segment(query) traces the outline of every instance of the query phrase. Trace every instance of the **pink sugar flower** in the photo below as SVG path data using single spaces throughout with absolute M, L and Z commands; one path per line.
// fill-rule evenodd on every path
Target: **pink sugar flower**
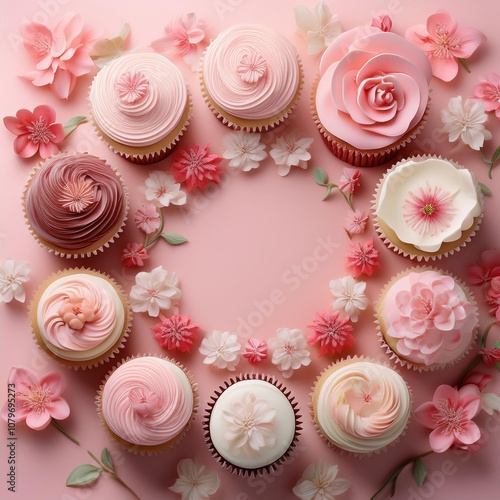
M 328 312 L 322 313 L 318 313 L 312 324 L 307 327 L 314 331 L 308 336 L 307 341 L 309 345 L 313 345 L 319 342 L 320 346 L 319 356 L 326 354 L 333 356 L 337 353 L 340 353 L 347 349 L 351 348 L 354 342 L 353 329 L 349 317 L 341 318 L 339 312 L 336 311 L 332 313 Z
M 350 250 L 346 257 L 345 267 L 351 270 L 351 273 L 354 278 L 358 278 L 361 274 L 365 274 L 371 277 L 376 268 L 381 267 L 378 259 L 380 252 L 374 248 L 373 237 L 364 244 L 364 245 L 360 243 L 350 242 Z
M 360 182 L 361 172 L 357 169 L 345 167 L 344 168 L 338 183 L 338 188 L 342 191 L 347 194 L 352 194 L 357 186 L 360 186 Z
M 174 314 L 169 318 L 159 313 L 160 322 L 153 326 L 152 330 L 155 334 L 154 338 L 158 341 L 160 346 L 170 350 L 168 351 L 190 352 L 192 346 L 197 337 L 196 331 L 199 327 L 191 322 L 189 315 L 185 316 Z
M 123 251 L 121 258 L 123 265 L 127 268 L 138 267 L 142 267 L 144 264 L 144 260 L 147 260 L 149 257 L 145 248 L 143 245 L 135 242 L 132 242 L 127 244 L 126 248 Z
M 96 31 L 84 29 L 83 20 L 79 14 L 69 13 L 61 19 L 52 32 L 46 25 L 38 23 L 27 23 L 22 26 L 21 32 L 26 50 L 34 57 L 36 70 L 23 75 L 36 86 L 42 86 L 49 85 L 54 94 L 61 99 L 67 99 L 75 87 L 77 78 L 91 72 L 94 68 L 94 64 L 89 54 L 95 41 L 100 36 Z
M 490 348 L 480 348 L 479 353 L 482 357 L 483 362 L 488 366 L 494 366 L 494 364 L 500 362 L 500 347 L 494 347 Z
M 343 227 L 346 232 L 350 236 L 356 234 L 362 234 L 365 232 L 368 219 L 368 215 L 367 212 L 358 209 L 354 211 L 350 210 L 345 218 Z
M 35 108 L 33 113 L 26 109 L 21 109 L 16 113 L 16 117 L 8 116 L 3 119 L 5 127 L 11 132 L 17 136 L 14 142 L 14 150 L 16 154 L 24 158 L 28 158 L 34 156 L 38 151 L 42 158 L 46 158 L 60 152 L 57 144 L 64 140 L 65 136 L 63 126 L 59 123 L 55 123 L 56 115 L 54 108 L 47 105 L 40 105 Z
M 468 268 L 468 278 L 471 285 L 483 285 L 490 282 L 495 277 L 500 276 L 500 251 L 496 250 L 486 250 L 481 253 L 481 262 L 478 264 L 474 264 Z
M 242 356 L 249 360 L 250 364 L 254 365 L 268 357 L 268 347 L 266 341 L 255 338 L 250 338 L 247 342 L 245 347 L 245 351 Z
M 219 165 L 223 158 L 215 154 L 209 154 L 209 145 L 201 146 L 196 144 L 188 148 L 176 152 L 172 165 L 171 170 L 176 182 L 185 182 L 188 192 L 197 187 L 201 189 L 205 188 L 208 182 L 220 183 L 220 179 L 219 175 L 223 170 Z
M 154 204 L 150 203 L 143 203 L 140 209 L 137 210 L 134 216 L 134 221 L 137 227 L 141 230 L 148 234 L 154 233 L 160 226 L 160 217 L 156 208 Z
M 450 13 L 442 11 L 428 17 L 426 25 L 421 24 L 409 28 L 406 33 L 406 39 L 413 43 L 425 52 L 431 64 L 433 75 L 446 82 L 453 80 L 458 72 L 457 58 L 466 59 L 470 57 L 480 45 L 486 41 L 485 35 L 479 30 L 472 28 L 459 28 L 456 19 Z
M 482 80 L 473 88 L 473 95 L 482 101 L 485 111 L 495 111 L 496 118 L 500 119 L 500 76 L 496 73 L 491 73 L 486 80 Z
M 137 101 L 141 101 L 148 93 L 149 89 L 149 82 L 143 73 L 139 71 L 133 73 L 129 71 L 121 75 L 116 85 L 120 99 L 125 103 L 129 104 Z
M 489 314 L 496 317 L 497 321 L 500 321 L 500 276 L 495 276 L 497 277 L 492 278 L 488 288 L 486 292 L 486 302 L 490 307 Z
M 447 450 L 453 445 L 471 445 L 480 439 L 481 434 L 479 428 L 472 420 L 479 412 L 481 408 L 480 391 L 476 385 L 469 384 L 459 390 L 447 385 L 440 385 L 435 391 L 432 402 L 424 403 L 415 410 L 414 414 L 416 419 L 426 427 L 432 430 L 429 437 L 430 446 L 434 452 L 441 453 Z
M 379 15 L 381 16 L 374 17 L 372 20 L 371 26 L 374 27 L 379 28 L 381 31 L 386 32 L 390 32 L 392 28 L 392 20 L 390 16 L 391 15 Z
M 53 418 L 59 420 L 66 419 L 70 413 L 70 409 L 68 403 L 61 396 L 65 388 L 65 382 L 61 375 L 56 372 L 50 372 L 38 380 L 36 376 L 28 370 L 23 368 L 12 368 L 9 375 L 8 383 L 13 385 L 16 391 L 15 402 L 15 411 L 11 412 L 11 407 L 6 403 L 2 410 L 2 418 L 7 421 L 7 417 L 9 413 L 13 413 L 16 423 L 25 421 L 28 426 L 35 430 L 41 430 L 47 427 Z

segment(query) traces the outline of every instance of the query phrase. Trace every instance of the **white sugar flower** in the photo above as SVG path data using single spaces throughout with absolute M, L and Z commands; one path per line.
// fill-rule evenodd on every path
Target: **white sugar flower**
M 335 495 L 341 495 L 349 489 L 351 483 L 346 479 L 337 477 L 339 469 L 337 465 L 329 465 L 320 459 L 320 461 L 309 465 L 304 472 L 301 478 L 294 487 L 292 491 L 299 498 L 303 500 L 335 500 Z
M 282 328 L 277 330 L 277 337 L 269 339 L 268 345 L 272 353 L 272 362 L 282 373 L 283 377 L 290 378 L 295 370 L 299 369 L 302 366 L 307 366 L 311 363 L 310 354 L 307 348 L 307 342 L 305 337 L 301 330 L 297 329 L 291 329 Z
M 332 42 L 342 31 L 338 15 L 332 15 L 327 5 L 321 0 L 312 11 L 303 6 L 298 6 L 294 8 L 296 23 L 299 31 L 307 36 L 308 42 L 308 53 L 312 55 L 321 52 L 332 43 Z
M 483 124 L 487 120 L 487 116 L 481 101 L 472 99 L 469 99 L 462 105 L 462 97 L 458 96 L 450 99 L 448 106 L 441 111 L 441 120 L 445 124 L 443 131 L 449 133 L 449 142 L 454 142 L 460 137 L 463 142 L 475 150 L 479 150 L 483 146 L 484 141 L 492 138 L 492 134 L 487 130 Z
M 25 302 L 25 291 L 22 284 L 29 281 L 28 275 L 31 271 L 27 261 L 17 262 L 10 258 L 7 258 L 0 266 L 0 302 L 11 302 L 13 299 L 23 303 Z
M 490 415 L 492 415 L 494 411 L 500 412 L 500 396 L 492 392 L 487 393 L 482 391 L 481 396 L 481 407 L 484 411 Z
M 261 133 L 251 133 L 243 131 L 235 131 L 225 135 L 222 141 L 225 149 L 222 155 L 224 159 L 230 159 L 229 166 L 241 169 L 246 172 L 259 167 L 261 161 L 267 157 L 265 149 L 265 145 L 260 142 Z
M 240 358 L 241 345 L 238 341 L 237 333 L 227 332 L 229 331 L 221 332 L 218 330 L 214 330 L 204 338 L 199 348 L 200 353 L 206 356 L 203 362 L 208 365 L 213 365 L 218 368 L 233 371 L 239 362 Z
M 147 200 L 158 206 L 168 207 L 170 204 L 177 205 L 182 205 L 186 204 L 186 193 L 180 189 L 180 184 L 175 182 L 174 177 L 166 172 L 157 170 L 150 173 L 145 182 L 146 187 L 141 189 L 145 194 Z
M 140 272 L 136 275 L 135 280 L 136 284 L 132 287 L 130 293 L 132 312 L 146 312 L 153 317 L 158 317 L 160 311 L 166 311 L 172 307 L 173 301 L 180 298 L 182 294 L 181 290 L 177 287 L 178 283 L 178 278 L 177 273 L 165 270 L 162 266 L 158 266 L 150 272 Z
M 178 462 L 177 469 L 178 477 L 173 485 L 168 489 L 181 495 L 182 500 L 200 500 L 205 498 L 209 498 L 216 493 L 220 486 L 220 479 L 217 473 L 213 472 L 207 472 L 205 467 L 197 458 L 193 461 L 192 459 L 183 459 Z
M 284 176 L 288 174 L 292 166 L 297 166 L 303 169 L 307 169 L 307 161 L 311 159 L 311 154 L 307 151 L 313 142 L 313 138 L 307 138 L 297 139 L 295 132 L 288 132 L 277 138 L 275 143 L 272 144 L 270 154 L 278 167 L 278 172 L 280 176 Z
M 358 321 L 359 312 L 367 308 L 369 301 L 365 295 L 366 282 L 362 281 L 357 281 L 351 276 L 345 277 L 330 281 L 330 289 L 332 294 L 336 299 L 332 304 L 333 309 L 339 311 L 344 311 L 353 323 Z

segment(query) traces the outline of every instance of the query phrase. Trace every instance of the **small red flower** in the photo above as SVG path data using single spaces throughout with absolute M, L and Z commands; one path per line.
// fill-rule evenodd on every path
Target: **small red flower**
M 351 269 L 351 273 L 354 278 L 358 278 L 361 274 L 365 274 L 371 277 L 375 269 L 381 267 L 378 259 L 380 252 L 374 248 L 373 237 L 363 245 L 359 243 L 350 242 L 350 250 L 346 257 L 345 267 Z
M 148 259 L 149 257 L 146 250 L 143 245 L 135 242 L 131 242 L 133 243 L 128 243 L 121 256 L 121 260 L 125 267 L 129 268 L 134 267 L 143 267 L 143 261 Z
M 160 314 L 159 317 L 161 321 L 151 328 L 155 335 L 155 339 L 159 342 L 160 346 L 170 350 L 176 350 L 182 352 L 190 352 L 191 347 L 197 336 L 195 330 L 199 329 L 197 325 L 191 324 L 190 316 L 183 316 L 176 314 L 168 318 Z
M 268 347 L 266 341 L 255 338 L 250 338 L 247 342 L 245 348 L 245 352 L 243 353 L 243 357 L 247 358 L 250 364 L 254 365 L 268 357 L 268 352 L 267 354 Z
M 352 347 L 354 342 L 354 338 L 352 334 L 353 328 L 348 317 L 342 319 L 337 311 L 332 313 L 328 312 L 322 313 L 318 313 L 312 324 L 308 328 L 312 329 L 313 333 L 309 335 L 307 340 L 308 344 L 313 345 L 319 342 L 320 346 L 319 357 L 325 354 L 334 355 Z
M 487 365 L 490 366 L 494 366 L 494 364 L 500 362 L 500 347 L 495 347 L 491 348 L 481 348 L 479 349 L 479 353 L 482 357 L 483 362 Z

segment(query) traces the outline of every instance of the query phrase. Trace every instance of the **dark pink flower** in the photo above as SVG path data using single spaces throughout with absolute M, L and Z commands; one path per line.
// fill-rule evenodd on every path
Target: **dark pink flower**
M 179 150 L 175 155 L 171 168 L 172 173 L 176 182 L 185 182 L 189 192 L 197 187 L 203 190 L 208 182 L 220 183 L 219 173 L 224 170 L 218 166 L 223 158 L 214 154 L 209 154 L 209 145 L 201 146 L 196 144 L 186 149 Z
M 378 259 L 380 252 L 374 248 L 373 237 L 364 244 L 364 245 L 360 243 L 350 242 L 350 249 L 346 257 L 345 267 L 351 270 L 351 273 L 354 278 L 360 277 L 361 273 L 371 277 L 375 269 L 381 267 Z
M 313 345 L 319 342 L 320 346 L 319 357 L 323 356 L 324 354 L 328 354 L 332 356 L 345 350 L 351 348 L 354 342 L 354 338 L 352 334 L 353 330 L 349 317 L 341 318 L 339 312 L 336 311 L 332 313 L 328 312 L 322 313 L 318 313 L 312 324 L 307 327 L 314 331 L 309 335 L 307 340 L 308 344 Z
M 464 385 L 472 384 L 477 386 L 480 392 L 482 393 L 486 386 L 493 380 L 493 376 L 489 374 L 483 373 L 476 371 L 472 372 L 464 379 L 463 384 Z
M 140 209 L 137 210 L 134 216 L 134 221 L 137 227 L 141 230 L 148 234 L 154 233 L 160 226 L 160 217 L 156 208 L 152 203 L 143 203 Z
M 489 314 L 496 317 L 497 321 L 500 321 L 500 276 L 494 276 L 491 280 L 486 290 L 486 300 L 489 307 L 490 307 Z
M 243 353 L 243 357 L 247 358 L 250 364 L 254 365 L 268 357 L 268 347 L 266 341 L 255 338 L 250 338 L 247 342 L 245 348 L 245 352 Z
M 145 248 L 143 245 L 135 242 L 132 242 L 127 244 L 126 248 L 123 251 L 121 258 L 123 265 L 128 268 L 135 267 L 142 267 L 144 263 L 142 262 L 150 257 L 149 256 Z
M 479 82 L 473 89 L 473 95 L 482 101 L 485 111 L 495 111 L 496 118 L 500 119 L 500 76 L 496 73 L 491 73 L 486 79 Z
M 479 349 L 479 353 L 482 357 L 483 362 L 487 365 L 490 366 L 494 366 L 494 364 L 500 362 L 500 347 L 494 347 L 490 348 L 481 348 Z
M 28 158 L 34 156 L 38 151 L 42 158 L 46 158 L 60 152 L 57 144 L 64 140 L 65 136 L 63 126 L 59 123 L 55 123 L 56 115 L 54 108 L 47 105 L 40 105 L 35 108 L 33 113 L 26 109 L 21 109 L 16 113 L 16 117 L 8 116 L 3 119 L 5 127 L 11 132 L 17 136 L 14 142 L 14 150 L 16 154 L 24 158 Z
M 21 422 L 25 421 L 28 426 L 35 430 L 42 430 L 48 426 L 53 418 L 59 420 L 66 419 L 70 413 L 70 409 L 68 403 L 61 396 L 65 388 L 65 382 L 61 375 L 56 372 L 50 372 L 38 380 L 36 376 L 28 370 L 23 368 L 12 368 L 9 375 L 8 383 L 14 385 L 16 393 L 14 418 L 16 422 Z M 2 418 L 7 421 L 7 414 L 11 411 L 6 402 L 2 410 Z
M 195 332 L 199 327 L 196 325 L 192 324 L 189 316 L 182 316 L 178 314 L 174 314 L 169 318 L 160 314 L 159 317 L 161 321 L 151 328 L 155 335 L 155 339 L 159 342 L 160 346 L 172 351 L 176 350 L 182 352 L 190 352 L 191 346 L 198 336 Z
M 342 191 L 347 194 L 352 194 L 356 187 L 360 185 L 361 172 L 357 169 L 350 168 L 345 166 L 338 183 L 338 188 Z
M 381 16 L 374 17 L 372 20 L 371 26 L 374 27 L 379 28 L 381 31 L 386 32 L 390 32 L 392 28 L 392 20 L 390 16 L 391 15 L 379 15 Z
M 368 216 L 367 212 L 362 211 L 358 209 L 353 211 L 351 209 L 348 213 L 344 221 L 344 225 L 343 227 L 346 232 L 350 236 L 354 234 L 362 234 L 365 232 L 366 226 L 368 220 Z

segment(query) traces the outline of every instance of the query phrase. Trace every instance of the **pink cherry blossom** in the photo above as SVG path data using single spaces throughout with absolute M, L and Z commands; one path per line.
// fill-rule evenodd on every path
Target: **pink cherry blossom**
M 123 265 L 128 268 L 135 267 L 142 267 L 144 264 L 144 260 L 147 260 L 149 257 L 145 248 L 143 245 L 135 242 L 132 242 L 127 244 L 126 248 L 123 251 L 121 258 Z
M 353 330 L 353 326 L 350 322 L 349 317 L 341 318 L 339 312 L 336 311 L 332 313 L 328 312 L 322 313 L 318 313 L 312 324 L 307 327 L 314 331 L 308 336 L 307 340 L 308 344 L 312 345 L 319 343 L 320 345 L 319 358 L 325 354 L 332 356 L 345 350 L 351 348 L 354 342 L 354 338 L 352 334 Z
M 155 334 L 155 339 L 159 342 L 160 346 L 172 351 L 176 350 L 180 352 L 190 352 L 190 349 L 197 337 L 196 331 L 199 325 L 192 324 L 189 315 L 185 316 L 174 314 L 169 318 L 159 314 L 160 322 L 153 326 L 152 330 Z
M 345 167 L 342 173 L 338 183 L 338 188 L 346 194 L 350 194 L 354 193 L 356 187 L 360 186 L 360 182 L 361 172 L 357 169 Z
M 89 54 L 95 41 L 100 36 L 96 31 L 84 29 L 83 20 L 79 14 L 69 13 L 61 19 L 52 32 L 46 25 L 38 23 L 27 23 L 22 26 L 21 31 L 25 47 L 35 60 L 36 70 L 25 74 L 24 77 L 32 81 L 35 86 L 42 86 L 49 85 L 54 94 L 61 99 L 67 99 L 75 87 L 77 78 L 90 72 L 94 69 L 94 64 Z
M 473 95 L 482 101 L 485 111 L 495 111 L 496 118 L 500 119 L 500 76 L 496 73 L 491 73 L 486 80 L 482 80 L 473 88 Z
M 148 234 L 154 233 L 160 226 L 160 217 L 156 208 L 154 204 L 150 203 L 143 203 L 140 209 L 137 210 L 134 216 L 134 221 L 137 227 L 141 230 Z
M 56 115 L 54 108 L 47 105 L 40 105 L 35 108 L 33 113 L 26 109 L 21 109 L 16 113 L 16 117 L 8 116 L 3 119 L 5 127 L 11 132 L 17 136 L 14 142 L 14 150 L 16 154 L 24 158 L 28 158 L 34 156 L 38 151 L 42 158 L 46 158 L 60 152 L 57 144 L 63 141 L 65 137 L 63 126 L 59 123 L 55 123 Z
M 61 396 L 65 388 L 65 384 L 64 380 L 60 374 L 56 372 L 50 372 L 38 380 L 36 376 L 28 370 L 23 368 L 12 368 L 9 375 L 8 383 L 13 385 L 16 391 L 14 416 L 16 423 L 25 421 L 28 426 L 35 430 L 41 430 L 47 427 L 53 418 L 59 420 L 66 419 L 70 413 L 70 409 L 68 403 Z M 2 418 L 7 421 L 7 415 L 10 411 L 6 402 L 2 410 Z
M 362 234 L 365 232 L 366 226 L 368 219 L 368 213 L 357 209 L 353 211 L 351 209 L 345 218 L 343 227 L 346 232 L 349 236 L 356 234 Z
M 442 11 L 428 17 L 426 25 L 417 25 L 409 28 L 406 33 L 406 38 L 424 51 L 429 59 L 432 67 L 432 75 L 446 82 L 453 80 L 458 72 L 458 65 L 457 58 L 468 59 L 486 39 L 485 35 L 479 30 L 472 28 L 459 28 L 457 21 L 450 13 Z
M 251 338 L 247 340 L 247 341 L 243 355 L 248 360 L 250 364 L 254 365 L 268 357 L 268 347 L 266 341 L 255 338 Z
M 447 385 L 440 385 L 435 391 L 432 402 L 424 403 L 415 410 L 414 415 L 417 420 L 432 431 L 429 437 L 430 447 L 437 453 L 441 453 L 447 450 L 454 444 L 463 445 L 471 445 L 480 439 L 481 434 L 477 425 L 472 420 L 481 409 L 480 391 L 476 385 L 469 384 L 459 390 Z
M 371 26 L 374 27 L 379 28 L 381 31 L 386 32 L 390 32 L 392 28 L 392 20 L 390 16 L 391 15 L 380 15 L 378 16 L 373 18 L 372 21 Z
M 350 242 L 350 249 L 346 256 L 345 267 L 351 270 L 351 273 L 354 278 L 358 278 L 361 274 L 365 274 L 371 277 L 376 268 L 381 268 L 378 258 L 379 258 L 380 251 L 374 248 L 373 238 L 370 238 L 365 244 Z

